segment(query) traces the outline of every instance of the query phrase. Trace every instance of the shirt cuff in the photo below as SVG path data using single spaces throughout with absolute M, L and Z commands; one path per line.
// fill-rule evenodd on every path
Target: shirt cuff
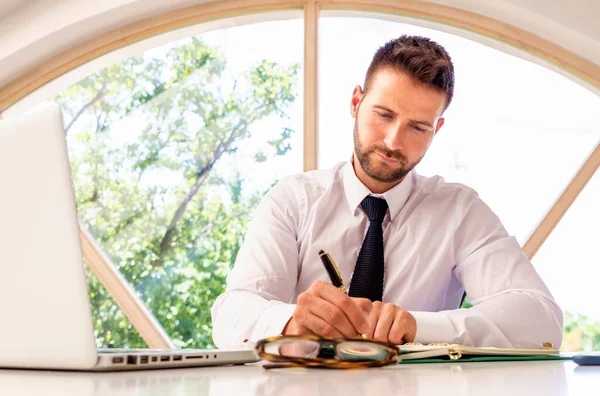
M 252 341 L 256 342 L 261 339 L 281 335 L 284 328 L 287 323 L 291 318 L 296 307 L 296 304 L 288 304 L 279 302 L 270 306 L 264 310 L 259 322 L 252 333 Z
M 455 343 L 455 331 L 452 323 L 444 312 L 438 312 L 408 311 L 412 314 L 416 321 L 417 330 L 414 342 L 418 342 L 424 344 L 445 342 L 446 343 Z

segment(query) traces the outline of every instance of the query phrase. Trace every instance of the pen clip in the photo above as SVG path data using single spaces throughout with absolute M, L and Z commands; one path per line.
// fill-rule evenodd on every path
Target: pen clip
M 340 271 L 337 265 L 329 253 L 324 253 L 327 257 L 331 263 L 339 278 L 343 283 L 343 279 Z
M 321 256 L 326 256 L 338 277 L 342 282 L 343 283 L 344 282 L 344 278 L 342 278 L 342 274 L 340 271 L 340 270 L 335 262 L 329 253 L 325 252 L 318 254 Z M 340 286 L 340 288 L 343 287 L 345 286 Z

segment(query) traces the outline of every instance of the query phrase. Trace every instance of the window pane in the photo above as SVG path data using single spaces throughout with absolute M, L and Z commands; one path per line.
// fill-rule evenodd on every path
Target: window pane
M 586 350 L 600 350 L 600 307 L 596 293 L 600 276 L 600 251 L 598 247 L 600 236 L 598 229 L 600 222 L 600 172 L 596 170 L 595 174 L 534 257 L 532 261 L 552 292 L 555 298 L 564 311 L 565 331 L 562 349 L 571 351 Z
M 321 17 L 319 27 L 319 132 L 319 168 L 326 168 L 350 158 L 353 148 L 352 134 L 354 121 L 350 114 L 350 101 L 353 88 L 363 84 L 364 76 L 374 53 L 385 42 L 404 34 L 416 34 L 432 38 L 447 49 L 455 65 L 456 84 L 454 99 L 445 114 L 446 122 L 435 138 L 424 159 L 417 167 L 419 173 L 428 176 L 437 174 L 452 182 L 461 182 L 475 189 L 501 219 L 507 229 L 523 243 L 569 181 L 600 136 L 595 120 L 600 103 L 600 98 L 564 77 L 535 64 L 457 36 L 416 26 L 370 18 Z
M 96 342 L 99 347 L 114 347 L 119 348 L 134 345 L 141 348 L 147 347 L 145 342 L 129 321 L 108 291 L 89 268 L 85 267 L 86 276 L 88 280 L 88 286 L 90 294 L 90 302 L 93 309 L 93 314 Z
M 246 224 L 261 197 L 278 178 L 302 171 L 302 97 L 303 21 L 296 19 L 252 24 L 205 33 L 150 50 L 101 70 L 63 91 L 55 99 L 64 109 L 68 142 L 79 215 L 83 223 L 133 286 L 179 347 L 212 347 L 210 309 L 215 298 L 223 291 L 225 279 L 245 235 Z M 97 282 L 90 282 L 98 343 L 126 347 L 144 346 L 139 337 L 127 337 L 126 321 L 98 321 L 109 298 Z M 118 333 L 119 342 L 110 343 L 103 333 Z
M 370 18 L 321 17 L 319 26 L 320 58 L 319 101 L 319 167 L 326 168 L 350 158 L 353 148 L 352 134 L 354 121 L 350 114 L 350 101 L 353 88 L 363 84 L 364 76 L 375 51 L 387 41 L 403 34 L 415 34 L 432 38 L 447 49 L 455 64 L 456 84 L 453 102 L 445 114 L 446 122 L 434 140 L 425 158 L 416 168 L 419 173 L 428 176 L 439 174 L 448 181 L 463 183 L 475 189 L 501 219 L 507 230 L 523 244 L 555 201 L 600 139 L 600 131 L 595 120 L 600 104 L 600 98 L 566 78 L 543 67 L 454 35 L 410 25 Z M 567 335 L 564 347 L 600 348 L 600 313 L 590 292 L 598 278 L 597 270 L 600 260 L 597 250 L 593 250 L 600 240 L 595 228 L 600 221 L 597 204 L 600 186 L 597 175 L 576 203 L 577 209 L 570 210 L 533 261 L 566 313 L 565 328 Z M 587 315 L 589 320 L 583 319 L 576 314 Z

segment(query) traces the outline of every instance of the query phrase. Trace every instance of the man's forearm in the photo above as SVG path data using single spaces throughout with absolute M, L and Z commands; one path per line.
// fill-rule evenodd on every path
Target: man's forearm
M 438 312 L 411 312 L 417 321 L 417 332 L 415 340 L 422 343 L 441 342 L 455 343 L 483 347 L 523 348 L 542 348 L 543 342 L 551 342 L 555 348 L 559 347 L 562 341 L 562 312 L 556 303 L 551 299 L 536 291 L 512 291 L 504 294 L 494 296 L 480 302 L 476 302 L 472 308 Z
M 249 347 L 255 342 L 263 338 L 281 334 L 282 330 L 291 317 L 296 305 L 275 300 L 254 291 L 232 290 L 225 293 L 216 300 L 212 308 L 213 334 L 213 341 L 218 348 L 242 348 Z

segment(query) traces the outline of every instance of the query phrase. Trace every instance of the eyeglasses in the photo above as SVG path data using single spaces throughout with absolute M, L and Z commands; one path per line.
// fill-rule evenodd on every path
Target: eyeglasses
M 400 351 L 394 344 L 359 338 L 343 339 L 331 339 L 310 335 L 303 335 L 299 336 L 277 336 L 258 341 L 255 348 L 260 359 L 278 363 L 263 365 L 265 369 L 296 367 L 344 369 L 375 367 L 379 367 L 391 364 L 397 363 Z

